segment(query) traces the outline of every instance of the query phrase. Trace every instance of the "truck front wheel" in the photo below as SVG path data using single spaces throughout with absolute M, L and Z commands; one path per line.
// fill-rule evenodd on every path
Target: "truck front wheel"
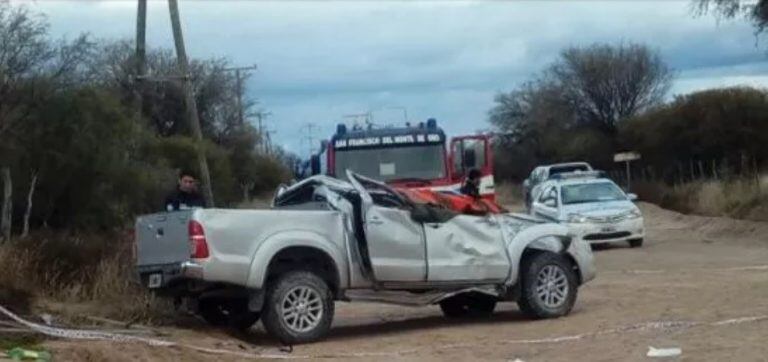
M 331 291 L 325 281 L 314 274 L 306 271 L 293 271 L 281 275 L 268 286 L 264 308 L 262 321 L 267 331 L 283 343 L 288 344 L 295 344 L 313 342 L 323 337 L 329 331 L 334 314 L 334 303 Z
M 574 305 L 577 294 L 577 279 L 576 272 L 571 262 L 562 255 L 549 252 L 540 252 L 524 257 L 522 262 L 521 275 L 522 290 L 518 302 L 519 307 L 523 313 L 534 318 L 555 318 L 568 314 Z

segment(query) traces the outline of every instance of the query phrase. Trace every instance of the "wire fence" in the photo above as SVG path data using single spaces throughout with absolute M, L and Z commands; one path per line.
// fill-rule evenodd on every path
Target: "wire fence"
M 671 185 L 678 185 L 695 182 L 706 181 L 728 181 L 736 179 L 753 179 L 759 186 L 761 177 L 764 173 L 756 159 L 743 157 L 741 163 L 734 163 L 727 160 L 703 159 L 683 161 L 667 164 L 662 167 L 639 161 L 631 162 L 628 169 L 624 163 L 617 163 L 615 167 L 606 171 L 609 177 L 621 184 L 625 185 L 640 181 L 656 183 L 661 182 Z

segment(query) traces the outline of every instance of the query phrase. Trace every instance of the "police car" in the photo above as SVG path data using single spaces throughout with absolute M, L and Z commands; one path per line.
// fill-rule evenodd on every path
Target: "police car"
M 633 202 L 638 197 L 633 194 L 627 194 L 611 180 L 606 178 L 598 171 L 568 173 L 557 175 L 542 183 L 533 198 L 530 210 L 531 214 L 553 221 L 567 224 L 574 235 L 590 243 L 611 243 L 628 242 L 631 247 L 639 247 L 643 244 L 644 234 L 644 221 L 640 210 Z

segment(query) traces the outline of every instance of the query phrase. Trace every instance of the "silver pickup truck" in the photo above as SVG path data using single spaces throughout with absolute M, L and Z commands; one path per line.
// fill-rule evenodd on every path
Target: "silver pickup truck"
M 446 317 L 489 316 L 498 302 L 516 301 L 523 312 L 534 318 L 552 318 L 568 314 L 575 303 L 578 287 L 595 276 L 590 245 L 569 236 L 567 228 L 523 215 L 511 214 L 467 215 L 433 205 L 415 203 L 385 184 L 348 172 L 348 182 L 323 176 L 316 176 L 277 191 L 271 210 L 198 209 L 141 216 L 137 221 L 137 270 L 143 284 L 161 294 L 183 301 L 211 324 L 247 329 L 260 319 L 266 330 L 284 343 L 304 343 L 320 339 L 329 331 L 333 317 L 335 301 L 372 301 L 411 305 L 439 304 Z

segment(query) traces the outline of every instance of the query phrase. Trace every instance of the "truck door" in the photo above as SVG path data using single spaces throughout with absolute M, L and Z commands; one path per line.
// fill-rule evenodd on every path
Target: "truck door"
M 425 222 L 424 227 L 427 244 L 428 281 L 433 282 L 458 281 L 496 281 L 506 279 L 509 274 L 510 263 L 508 259 L 500 225 L 492 216 L 479 216 L 460 214 L 444 222 Z
M 423 225 L 412 220 L 409 210 L 405 209 L 406 203 L 400 196 L 387 186 L 369 179 L 348 172 L 347 177 L 360 194 L 362 203 L 364 230 L 370 260 L 374 276 L 377 281 L 401 282 L 421 282 L 426 280 L 426 249 Z
M 532 211 L 534 215 L 554 221 L 558 221 L 559 211 L 559 201 L 557 189 L 555 185 L 545 184 L 541 185 L 542 191 L 535 195 L 532 205 Z
M 451 176 L 453 184 L 460 186 L 470 169 L 476 169 L 481 172 L 480 192 L 481 196 L 494 202 L 495 198 L 492 151 L 489 136 L 479 135 L 476 136 L 466 136 L 456 137 L 451 140 L 450 156 L 451 164 Z

